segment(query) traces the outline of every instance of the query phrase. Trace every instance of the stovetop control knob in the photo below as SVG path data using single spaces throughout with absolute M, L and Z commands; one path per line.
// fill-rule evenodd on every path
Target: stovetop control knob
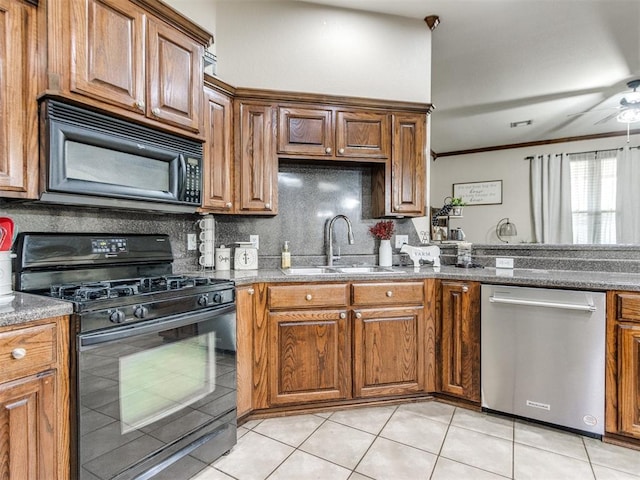
M 134 308 L 134 312 L 133 312 L 135 317 L 140 319 L 144 318 L 147 314 L 148 312 L 148 308 L 144 306 L 140 305 Z
M 125 320 L 125 315 L 123 311 L 119 310 L 114 310 L 109 313 L 109 320 L 114 323 L 123 323 Z
M 197 301 L 197 304 L 200 306 L 204 307 L 208 306 L 209 302 L 208 301 L 208 297 L 205 293 L 205 295 L 200 296 Z
M 222 295 L 219 293 L 215 293 L 213 296 L 213 302 L 217 304 L 223 303 L 222 302 Z

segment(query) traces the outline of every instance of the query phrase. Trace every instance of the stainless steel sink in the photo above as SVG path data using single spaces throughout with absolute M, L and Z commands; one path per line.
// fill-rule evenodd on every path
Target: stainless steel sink
M 354 266 L 350 267 L 333 267 L 341 273 L 360 274 L 381 274 L 402 273 L 402 271 L 392 269 L 391 267 L 369 266 Z
M 334 268 L 328 267 L 293 267 L 288 269 L 282 269 L 282 272 L 288 275 L 317 275 L 336 274 L 341 273 Z
M 369 266 L 334 266 L 330 267 L 326 266 L 311 267 L 294 267 L 287 269 L 282 269 L 282 272 L 288 275 L 305 275 L 312 276 L 316 275 L 345 274 L 381 274 L 404 273 L 402 270 L 395 270 L 391 267 Z

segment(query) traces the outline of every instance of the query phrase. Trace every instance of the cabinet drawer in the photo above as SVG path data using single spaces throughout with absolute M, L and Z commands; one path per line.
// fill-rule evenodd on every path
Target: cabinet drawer
M 398 283 L 386 282 L 384 283 L 352 284 L 352 298 L 354 306 L 369 305 L 415 304 L 424 304 L 424 286 L 422 282 L 404 282 Z
M 54 324 L 31 327 L 0 333 L 0 361 L 2 365 L 2 379 L 12 378 L 25 373 L 45 368 L 56 362 L 56 347 L 55 343 L 56 333 L 56 328 Z
M 620 321 L 631 321 L 640 322 L 640 295 L 636 294 L 616 294 L 616 318 Z
M 321 284 L 314 284 L 310 283 L 305 285 L 270 286 L 268 289 L 268 305 L 270 309 L 297 308 L 328 306 L 345 306 L 347 303 L 347 284 L 333 284 L 329 285 Z

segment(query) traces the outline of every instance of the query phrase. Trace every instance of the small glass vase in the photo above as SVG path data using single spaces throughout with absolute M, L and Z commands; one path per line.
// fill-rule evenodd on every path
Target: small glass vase
M 379 255 L 379 266 L 388 267 L 392 266 L 392 249 L 391 245 L 390 240 L 385 240 L 380 240 Z

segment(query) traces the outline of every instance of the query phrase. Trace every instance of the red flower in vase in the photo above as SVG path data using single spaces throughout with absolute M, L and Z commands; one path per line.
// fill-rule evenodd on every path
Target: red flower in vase
M 390 240 L 393 234 L 395 229 L 395 225 L 393 221 L 389 220 L 390 221 L 381 221 L 377 223 L 373 226 L 368 229 L 371 235 L 381 240 Z

